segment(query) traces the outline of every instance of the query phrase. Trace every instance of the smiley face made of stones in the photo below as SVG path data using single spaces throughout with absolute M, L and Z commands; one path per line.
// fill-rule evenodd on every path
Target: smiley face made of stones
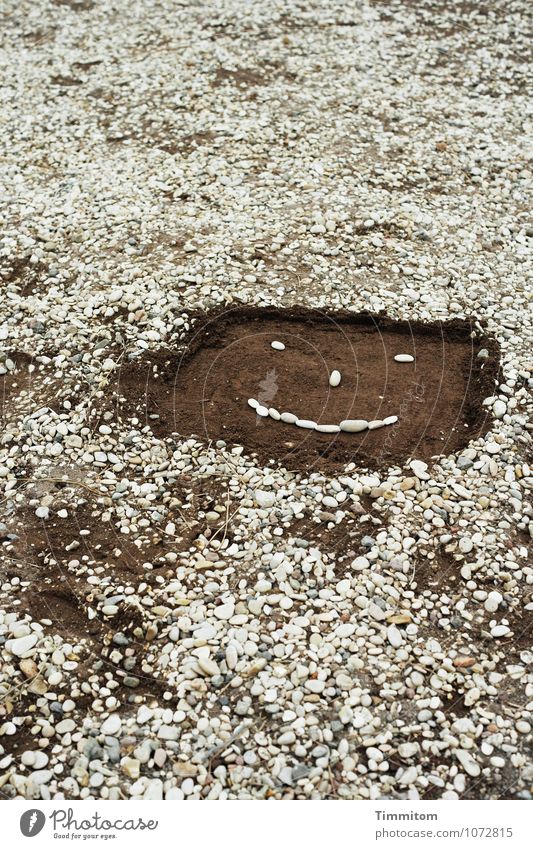
M 254 398 L 249 398 L 248 405 L 261 417 L 269 417 L 275 421 L 281 421 L 288 424 L 293 424 L 298 427 L 326 434 L 334 434 L 339 432 L 358 433 L 367 430 L 374 430 L 395 424 L 398 420 L 398 415 L 392 415 L 382 419 L 369 421 L 365 419 L 346 419 L 337 424 L 319 424 L 312 420 L 303 418 L 289 411 L 279 412 L 275 407 L 266 407 Z M 334 369 L 329 376 L 329 385 L 334 388 L 340 385 L 342 378 L 340 371 Z M 399 363 L 414 363 L 414 357 L 409 354 L 396 354 L 393 359 Z M 285 346 L 282 342 L 275 340 L 270 343 L 274 350 L 281 351 L 285 350 Z

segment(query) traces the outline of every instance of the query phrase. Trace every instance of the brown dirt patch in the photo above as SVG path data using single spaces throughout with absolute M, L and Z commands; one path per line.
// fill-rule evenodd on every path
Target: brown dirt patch
M 10 359 L 16 367 L 0 375 L 0 422 L 3 426 L 17 418 L 35 411 L 41 405 L 55 411 L 60 410 L 60 401 L 68 397 L 71 401 L 73 396 L 69 394 L 64 395 L 64 384 L 61 377 L 54 376 L 57 372 L 52 363 L 46 364 L 37 361 L 30 355 L 21 351 L 10 351 L 4 357 L 0 357 L 0 366 Z
M 232 70 L 224 68 L 218 68 L 215 73 L 215 76 L 212 84 L 215 88 L 228 82 L 238 86 L 249 86 L 264 85 L 266 82 L 262 76 L 253 70 L 242 68 L 236 70 Z
M 15 608 L 36 620 L 49 619 L 56 630 L 66 638 L 80 638 L 101 633 L 102 622 L 97 619 L 88 620 L 88 605 L 96 606 L 94 601 L 100 590 L 87 581 L 88 574 L 96 571 L 102 578 L 111 575 L 120 584 L 136 586 L 139 580 L 156 586 L 161 576 L 172 577 L 175 571 L 164 556 L 170 551 L 185 552 L 202 533 L 219 539 L 226 528 L 223 515 L 218 527 L 207 527 L 205 513 L 223 502 L 223 492 L 218 482 L 212 479 L 193 480 L 184 476 L 171 487 L 172 507 L 163 519 L 144 532 L 129 536 L 119 532 L 120 521 L 114 512 L 106 522 L 101 514 L 110 507 L 110 499 L 104 495 L 99 498 L 73 481 L 60 481 L 63 470 L 58 469 L 48 478 L 36 479 L 25 488 L 29 502 L 3 521 L 5 530 L 0 531 L 0 555 L 5 579 L 18 578 L 20 582 Z M 42 495 L 53 495 L 49 518 L 40 520 L 35 514 L 35 506 Z M 163 527 L 172 520 L 177 528 L 175 536 L 166 535 Z M 131 619 L 132 608 L 128 608 L 113 619 L 113 628 L 121 616 Z M 58 517 L 59 510 L 67 510 L 67 517 Z
M 117 383 L 109 387 L 109 399 L 124 396 L 124 412 L 145 419 L 158 437 L 195 435 L 207 441 L 220 440 L 242 446 L 263 464 L 282 463 L 286 468 L 336 470 L 350 462 L 377 469 L 415 457 L 424 460 L 461 449 L 488 427 L 489 419 L 481 400 L 493 392 L 498 371 L 499 347 L 491 338 L 471 338 L 473 325 L 460 321 L 430 324 L 393 320 L 381 315 L 318 312 L 301 308 L 288 309 L 236 307 L 204 316 L 195 326 L 180 352 L 159 351 L 122 368 Z M 398 414 L 398 424 L 364 433 L 326 435 L 256 416 L 247 403 L 248 398 L 323 423 L 335 423 L 348 418 L 378 419 Z M 342 372 L 341 386 L 330 389 L 327 375 L 336 367 Z M 416 357 L 413 364 L 399 364 L 393 360 L 396 353 L 411 353 Z M 284 352 L 274 351 L 269 344 L 276 338 L 286 344 Z M 482 347 L 489 348 L 490 360 L 482 361 L 475 356 Z
M 4 284 L 14 283 L 18 288 L 21 295 L 27 297 L 33 294 L 38 286 L 46 277 L 48 270 L 48 266 L 41 262 L 31 263 L 31 256 L 22 256 L 0 261 L 0 281 Z
M 94 8 L 95 4 L 92 0 L 53 0 L 54 5 L 59 6 L 67 7 L 75 12 L 80 12 L 89 11 Z

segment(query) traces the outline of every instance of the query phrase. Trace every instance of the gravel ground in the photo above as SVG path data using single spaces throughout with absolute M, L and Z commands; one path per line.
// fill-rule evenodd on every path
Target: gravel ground
M 472 2 L 242 2 L 4 0 L 1 41 L 2 101 L 0 373 L 3 382 L 0 475 L 2 506 L 0 790 L 4 798 L 215 799 L 532 798 L 532 646 L 533 570 L 527 561 L 532 524 L 531 426 L 527 422 L 533 336 L 527 279 L 531 226 L 528 163 L 528 3 L 524 0 Z M 501 345 L 501 380 L 484 404 L 493 417 L 489 430 L 459 453 L 372 471 L 349 464 L 335 475 L 257 464 L 238 447 L 192 438 L 155 438 L 148 421 L 120 415 L 106 405 L 121 365 L 161 348 L 174 349 L 194 323 L 191 313 L 236 303 L 387 312 L 393 318 L 428 321 L 474 317 Z

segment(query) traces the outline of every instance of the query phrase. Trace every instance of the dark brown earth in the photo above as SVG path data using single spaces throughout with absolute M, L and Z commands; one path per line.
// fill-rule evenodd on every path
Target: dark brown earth
M 471 439 L 488 429 L 489 419 L 481 400 L 493 392 L 498 371 L 499 347 L 493 339 L 473 333 L 473 324 L 462 321 L 429 324 L 393 320 L 381 315 L 318 312 L 295 307 L 291 309 L 237 307 L 210 314 L 198 320 L 180 352 L 158 351 L 122 368 L 117 383 L 110 386 L 110 398 L 124 397 L 123 413 L 145 419 L 158 437 L 195 435 L 206 441 L 224 440 L 231 445 L 241 445 L 263 464 L 280 463 L 290 469 L 333 471 L 351 462 L 374 469 L 404 462 L 410 458 L 426 460 L 464 448 Z M 337 423 L 346 418 L 378 419 L 398 414 L 398 424 L 358 434 L 326 435 L 256 416 L 247 403 L 248 398 L 323 423 Z M 334 368 L 342 372 L 341 386 L 330 389 L 327 377 Z M 407 353 L 416 356 L 413 364 L 395 363 L 394 354 Z M 287 345 L 283 352 L 272 350 L 270 343 L 277 339 Z M 481 347 L 489 350 L 489 360 L 476 358 Z

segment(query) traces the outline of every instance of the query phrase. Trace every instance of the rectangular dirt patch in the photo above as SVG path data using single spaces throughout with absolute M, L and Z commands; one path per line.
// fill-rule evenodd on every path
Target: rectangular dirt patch
M 180 352 L 159 351 L 121 369 L 117 391 L 126 398 L 128 412 L 148 421 L 157 437 L 196 435 L 206 441 L 223 440 L 230 445 L 240 445 L 263 464 L 279 463 L 291 469 L 338 469 L 348 463 L 378 468 L 415 458 L 425 460 L 462 449 L 488 425 L 482 399 L 493 392 L 499 365 L 498 343 L 478 333 L 468 321 L 428 324 L 395 320 L 369 314 L 325 313 L 297 308 L 287 310 L 240 307 L 216 312 L 198 320 Z M 260 405 L 321 424 L 338 424 L 346 420 L 382 421 L 397 415 L 395 424 L 355 433 L 322 433 L 261 415 L 247 403 L 254 398 Z M 337 369 L 342 375 L 339 386 L 329 386 L 329 375 Z M 396 362 L 396 354 L 413 356 L 413 362 Z M 272 340 L 283 343 L 284 350 L 272 349 Z

